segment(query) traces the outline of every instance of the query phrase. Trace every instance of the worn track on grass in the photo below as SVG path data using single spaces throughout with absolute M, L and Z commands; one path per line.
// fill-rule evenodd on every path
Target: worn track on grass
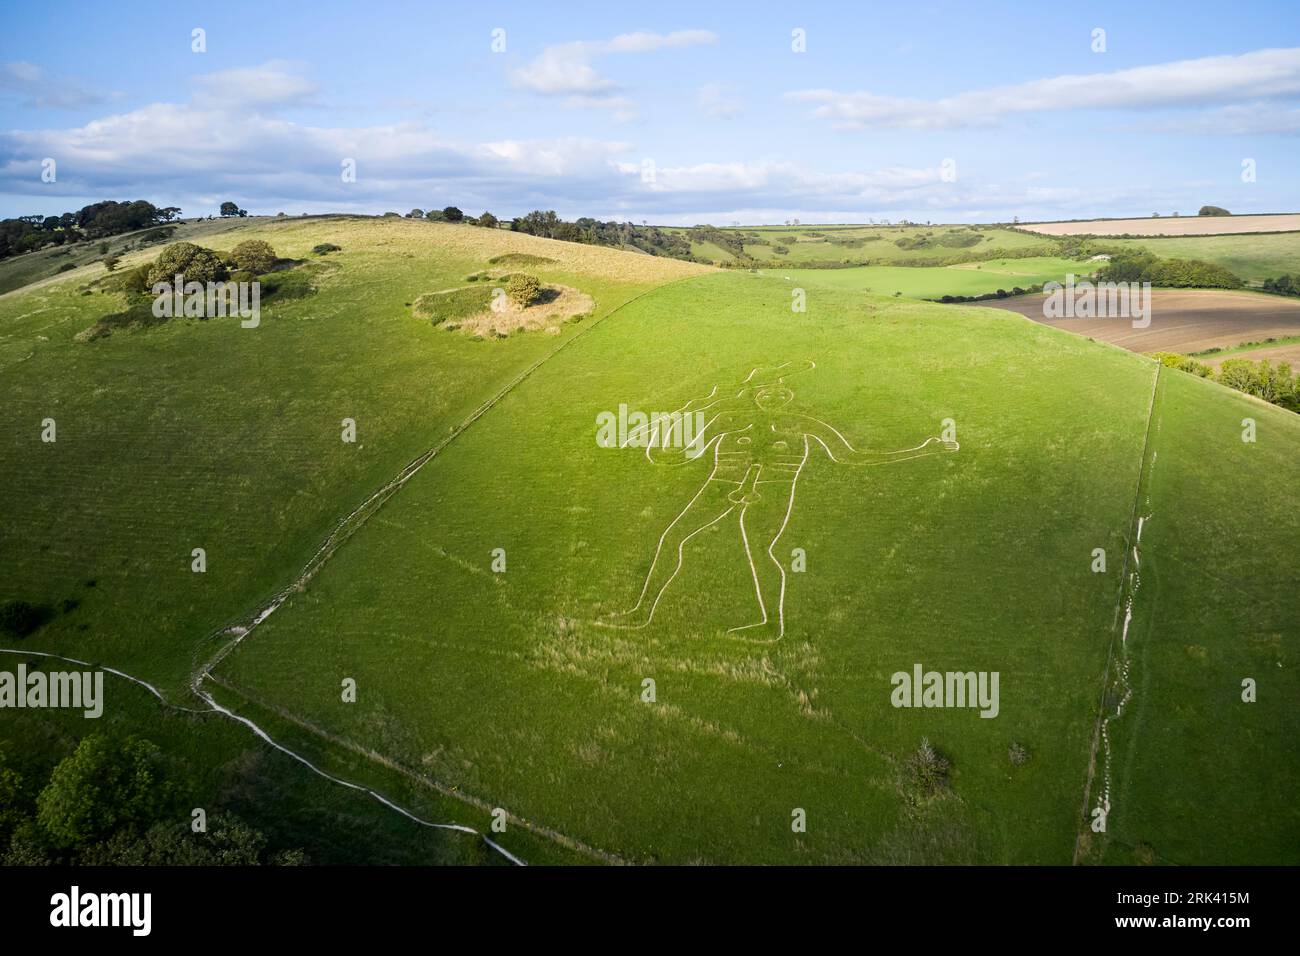
M 1111 637 L 1099 700 L 1081 809 L 1081 820 L 1088 821 L 1088 810 L 1096 769 L 1098 752 L 1104 730 L 1110 718 L 1106 713 L 1106 697 L 1116 656 L 1116 635 L 1120 634 L 1121 656 L 1125 654 L 1125 643 L 1128 621 L 1123 622 L 1124 632 L 1120 633 L 1120 612 L 1125 605 L 1125 596 L 1128 595 L 1130 610 L 1133 593 L 1129 577 L 1130 558 L 1135 554 L 1141 531 L 1141 519 L 1139 512 L 1144 484 L 1149 472 L 1147 455 L 1150 448 L 1151 434 L 1159 392 L 1161 365 L 1157 363 L 1150 399 L 1138 477 L 1125 542 L 1124 558 L 1112 621 Z M 1072 863 L 1077 865 L 1080 861 L 1084 830 L 1077 831 Z M 1127 661 L 1119 665 L 1125 670 L 1123 682 L 1128 683 L 1126 671 Z M 1107 741 L 1107 761 L 1109 757 L 1109 742 Z

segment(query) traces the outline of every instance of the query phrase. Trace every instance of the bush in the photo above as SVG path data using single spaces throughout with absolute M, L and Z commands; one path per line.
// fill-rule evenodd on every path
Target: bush
M 237 270 L 253 273 L 259 275 L 270 271 L 274 266 L 277 260 L 277 255 L 271 246 L 263 240 L 246 240 L 234 246 L 229 255 L 229 260 Z
M 1287 273 L 1278 278 L 1268 278 L 1263 281 L 1263 291 L 1278 294 L 1296 296 L 1300 295 L 1300 278 L 1294 278 Z
M 499 220 L 487 210 L 478 217 L 477 224 L 482 227 L 491 228 L 497 228 L 499 224 Z
M 1182 354 L 1170 352 L 1155 352 L 1150 355 L 1162 363 L 1164 367 L 1175 369 L 1206 378 L 1211 377 L 1214 370 L 1209 366 Z
M 933 796 L 948 788 L 948 775 L 951 764 L 932 747 L 927 739 L 923 739 L 917 750 L 906 759 L 905 766 L 909 782 L 920 795 L 927 797 Z
M 35 605 L 21 600 L 12 600 L 0 605 L 0 631 L 15 638 L 23 638 L 42 627 L 52 616 L 49 608 Z
M 453 206 L 449 206 L 442 210 L 443 216 L 447 222 L 460 222 L 464 217 L 462 210 Z
M 318 255 L 325 255 L 331 252 L 341 251 L 341 247 L 332 243 L 322 243 L 313 247 L 312 252 Z
M 188 242 L 180 242 L 167 247 L 158 258 L 148 274 L 147 284 L 150 288 L 157 282 L 171 282 L 177 274 L 182 275 L 186 282 L 195 281 L 199 282 L 220 281 L 226 277 L 227 269 L 216 253 Z
M 107 271 L 111 272 L 114 271 L 120 260 L 120 257 L 113 255 L 108 255 L 101 259 Z
M 508 280 L 506 287 L 506 292 L 510 299 L 521 307 L 526 307 L 534 301 L 539 293 L 541 288 L 539 280 L 534 276 L 523 273 L 517 273 Z
M 1231 215 L 1228 210 L 1221 207 L 1209 205 L 1206 205 L 1201 207 L 1198 213 L 1199 216 L 1227 216 Z

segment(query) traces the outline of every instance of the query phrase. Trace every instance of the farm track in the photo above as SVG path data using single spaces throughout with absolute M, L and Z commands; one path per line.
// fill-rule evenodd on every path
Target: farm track
M 1104 746 L 1104 762 L 1105 812 L 1109 814 L 1110 766 L 1109 720 L 1120 715 L 1131 694 L 1128 672 L 1126 638 L 1136 586 L 1130 586 L 1129 559 L 1135 560 L 1144 517 L 1139 515 L 1144 485 L 1149 475 L 1148 459 L 1152 429 L 1159 393 L 1161 366 L 1157 362 L 1150 400 L 1138 476 L 1125 543 L 1124 561 L 1112 620 L 1111 637 L 1095 723 L 1081 810 L 1081 819 L 1086 820 L 1096 772 L 1098 751 Z M 1126 617 L 1120 637 L 1120 660 L 1117 670 L 1126 692 L 1113 716 L 1106 713 L 1106 695 L 1112 679 L 1112 668 L 1116 666 L 1116 636 L 1120 628 L 1120 611 L 1126 607 Z M 1077 833 L 1072 863 L 1077 866 L 1081 860 L 1083 830 Z
M 360 529 L 408 481 L 466 430 L 545 364 L 598 326 L 640 299 L 669 285 L 698 277 L 685 276 L 643 291 L 592 322 L 527 368 L 481 405 L 431 448 L 409 463 L 391 480 L 339 521 L 296 578 L 246 615 L 220 628 L 199 644 L 200 648 L 215 640 L 230 637 L 211 657 L 195 666 L 190 683 L 190 690 L 208 705 L 211 710 L 245 725 L 266 742 L 332 782 L 367 793 L 395 811 L 425 826 L 456 830 L 480 835 L 490 846 L 517 865 L 526 863 L 471 828 L 457 824 L 436 824 L 425 821 L 373 790 L 322 771 L 306 758 L 274 741 L 267 732 L 250 720 L 219 704 L 201 686 L 205 678 L 221 683 L 211 676 L 212 670 L 295 592 L 301 592 L 341 545 Z M 528 823 L 528 829 L 570 848 L 577 848 L 611 862 L 617 859 L 545 826 Z M 140 679 L 120 674 L 147 688 L 166 703 L 166 699 L 158 690 Z M 476 805 L 480 801 L 463 794 L 451 794 Z M 302 721 L 285 713 L 286 719 Z

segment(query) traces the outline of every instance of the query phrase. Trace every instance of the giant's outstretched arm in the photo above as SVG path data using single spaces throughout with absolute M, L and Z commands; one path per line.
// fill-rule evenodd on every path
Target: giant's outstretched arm
M 877 465 L 958 450 L 959 444 L 954 441 L 945 441 L 937 437 L 928 438 L 915 447 L 886 452 L 860 451 L 854 448 L 843 435 L 832 426 L 815 418 L 803 416 L 801 422 L 808 437 L 822 445 L 831 459 L 839 463 L 858 465 Z
M 652 424 L 649 436 L 650 442 L 645 448 L 646 457 L 654 464 L 678 465 L 692 462 L 703 456 L 726 432 L 725 415 L 718 413 L 709 417 L 706 412 L 702 429 L 695 430 L 692 423 L 689 427 L 684 415 L 678 427 L 682 429 L 678 436 L 682 441 L 669 443 L 666 448 L 662 429 L 667 425 L 661 421 L 657 426 Z

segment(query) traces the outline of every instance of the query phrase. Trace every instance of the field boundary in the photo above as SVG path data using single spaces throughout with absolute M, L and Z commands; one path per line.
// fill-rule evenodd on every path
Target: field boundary
M 1156 370 L 1152 387 L 1137 481 L 1125 539 L 1125 550 L 1113 615 L 1110 639 L 1094 726 L 1080 816 L 1083 826 L 1087 827 L 1088 807 L 1096 772 L 1097 756 L 1105 721 L 1105 700 L 1115 662 L 1115 639 L 1125 595 L 1128 590 L 1130 559 L 1136 549 L 1140 529 L 1138 513 L 1144 482 L 1148 474 L 1147 460 L 1159 388 L 1162 365 L 1155 362 Z M 1084 830 L 1080 829 L 1077 833 L 1071 865 L 1079 865 Z

